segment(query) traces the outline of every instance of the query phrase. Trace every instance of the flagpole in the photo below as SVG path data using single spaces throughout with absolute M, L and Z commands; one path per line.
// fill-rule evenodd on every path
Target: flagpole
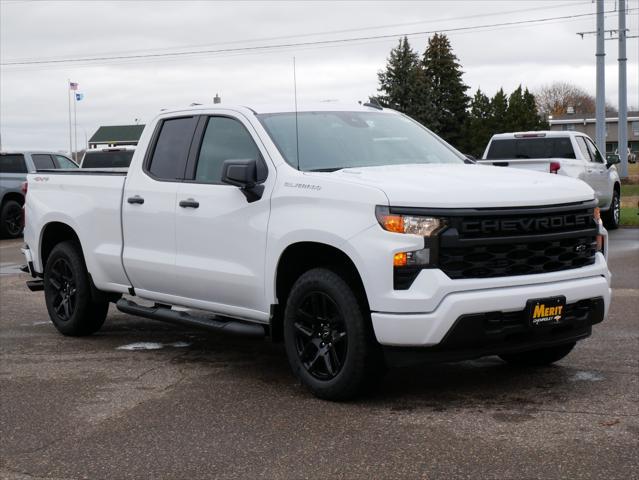
M 74 122 L 74 139 L 75 155 L 75 159 L 76 163 L 78 162 L 77 141 L 77 95 L 75 91 L 74 93 L 73 100 Z
M 73 155 L 72 138 L 71 114 L 71 83 L 69 78 L 67 81 L 68 110 L 69 130 L 69 155 L 71 156 Z

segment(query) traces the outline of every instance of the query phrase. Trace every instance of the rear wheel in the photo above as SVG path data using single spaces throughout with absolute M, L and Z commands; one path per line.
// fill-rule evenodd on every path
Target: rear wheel
M 49 315 L 56 328 L 64 335 L 73 336 L 83 336 L 92 334 L 100 329 L 106 318 L 109 302 L 104 300 L 95 301 L 92 296 L 90 281 L 79 246 L 75 243 L 67 241 L 60 243 L 54 247 L 47 260 L 44 272 L 44 288 L 46 304 Z
M 511 364 L 529 366 L 542 366 L 551 364 L 560 360 L 569 354 L 577 343 L 573 342 L 566 344 L 530 351 L 499 355 L 501 359 Z
M 284 322 L 284 338 L 289 363 L 296 377 L 318 397 L 331 400 L 346 400 L 359 394 L 385 373 L 379 346 L 373 336 L 371 325 L 354 292 L 341 276 L 329 269 L 317 268 L 304 273 L 295 283 L 287 300 Z
M 620 223 L 620 196 L 619 191 L 615 189 L 613 195 L 610 207 L 607 211 L 602 213 L 601 216 L 605 227 L 609 230 L 613 230 L 618 228 Z
M 23 216 L 22 211 L 22 207 L 19 202 L 12 200 L 7 200 L 2 205 L 0 213 L 0 233 L 3 238 L 16 238 L 20 236 L 23 229 L 22 220 Z

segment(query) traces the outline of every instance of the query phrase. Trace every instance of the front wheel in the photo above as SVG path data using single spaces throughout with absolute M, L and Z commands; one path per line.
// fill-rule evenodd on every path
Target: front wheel
M 82 336 L 89 335 L 99 330 L 106 319 L 109 303 L 103 300 L 95 301 L 92 296 L 89 276 L 79 247 L 76 243 L 67 241 L 60 243 L 54 247 L 47 260 L 44 271 L 44 290 L 47 309 L 51 320 L 58 331 L 67 336 Z
M 577 343 L 573 342 L 566 344 L 534 350 L 516 353 L 504 354 L 500 355 L 501 359 L 511 364 L 527 366 L 543 366 L 551 364 L 560 360 L 569 354 Z
M 367 312 L 363 311 L 355 293 L 342 277 L 330 270 L 323 268 L 315 268 L 305 273 L 295 282 L 287 301 L 284 320 L 284 340 L 290 366 L 298 379 L 318 397 L 330 400 L 347 400 L 359 394 L 383 375 L 384 369 L 379 346 L 374 338 Z
M 609 230 L 613 230 L 618 228 L 620 223 L 620 196 L 619 191 L 615 189 L 613 195 L 610 207 L 607 211 L 602 213 L 601 215 L 605 228 Z

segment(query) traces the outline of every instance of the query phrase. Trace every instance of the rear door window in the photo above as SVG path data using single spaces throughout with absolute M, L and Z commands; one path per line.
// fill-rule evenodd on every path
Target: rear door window
M 587 161 L 591 161 L 592 159 L 590 155 L 590 152 L 586 144 L 584 137 L 578 136 L 577 135 L 576 140 L 576 141 L 581 152 L 586 162 Z
M 181 118 L 168 119 L 163 121 L 146 171 L 152 176 L 160 180 L 167 180 L 172 181 L 184 179 L 185 170 L 190 147 L 194 134 L 197 121 L 197 117 L 179 117 Z
M 35 166 L 36 170 L 52 169 L 56 169 L 52 156 L 48 154 L 32 154 L 31 156 Z
M 0 173 L 28 173 L 28 171 L 24 157 L 24 155 L 20 154 L 2 154 L 0 157 Z

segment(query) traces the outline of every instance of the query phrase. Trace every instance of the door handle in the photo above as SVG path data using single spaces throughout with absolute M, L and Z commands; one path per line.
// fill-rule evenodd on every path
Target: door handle
M 134 195 L 136 196 L 130 197 L 126 201 L 130 204 L 144 204 L 144 199 L 138 195 Z
M 179 206 L 183 208 L 198 208 L 199 206 L 199 202 L 195 201 L 194 199 L 190 198 L 190 199 L 179 201 Z

